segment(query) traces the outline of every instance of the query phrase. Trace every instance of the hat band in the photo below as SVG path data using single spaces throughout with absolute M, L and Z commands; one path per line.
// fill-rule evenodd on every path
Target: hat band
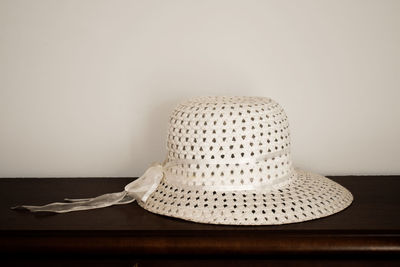
M 261 184 L 251 184 L 229 185 L 225 185 L 205 184 L 204 182 L 191 184 L 185 184 L 181 182 L 181 177 L 174 175 L 165 175 L 164 180 L 167 184 L 177 187 L 192 190 L 218 191 L 246 191 L 250 190 L 261 191 L 266 191 L 275 189 L 284 185 L 296 178 L 296 173 L 293 167 L 291 167 L 291 171 L 287 174 L 281 177 L 270 180 Z
M 289 154 L 289 148 L 267 154 L 263 154 L 255 157 L 243 157 L 234 161 L 226 162 L 217 162 L 210 160 L 196 160 L 186 159 L 166 160 L 163 165 L 164 173 L 164 177 L 163 179 L 167 184 L 182 188 L 188 188 L 198 190 L 227 191 L 261 190 L 266 190 L 278 187 L 295 178 L 296 173 L 291 163 L 288 167 L 290 169 L 286 174 L 269 179 L 264 179 L 263 183 L 250 184 L 247 182 L 243 182 L 240 184 L 229 184 L 229 182 L 222 179 L 218 181 L 207 179 L 199 179 L 195 178 L 191 179 L 184 175 L 180 175 L 172 170 L 171 169 L 175 167 L 180 167 L 184 170 L 191 166 L 204 166 L 208 167 L 217 165 L 222 167 L 231 165 L 237 167 L 244 165 L 248 166 L 275 160 L 275 158 L 285 156 Z M 218 176 L 213 176 L 213 178 L 218 178 Z
M 285 155 L 289 155 L 290 151 L 289 147 L 278 151 L 265 153 L 257 156 L 247 157 L 242 157 L 238 159 L 217 159 L 219 160 L 211 159 L 208 160 L 206 159 L 197 160 L 193 159 L 171 159 L 173 160 L 166 159 L 163 164 L 164 167 L 167 168 L 174 166 L 181 165 L 184 167 L 184 165 L 192 164 L 197 165 L 197 164 L 204 165 L 208 164 L 213 165 L 227 165 L 225 164 L 233 165 L 237 165 L 235 166 L 246 164 L 255 164 L 268 161 L 269 160 L 273 160 L 277 157 L 280 157 Z

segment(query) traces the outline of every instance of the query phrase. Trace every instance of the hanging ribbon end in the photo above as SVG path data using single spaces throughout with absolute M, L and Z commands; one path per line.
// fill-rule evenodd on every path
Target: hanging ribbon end
M 128 204 L 136 200 L 146 202 L 147 198 L 155 191 L 164 175 L 163 166 L 159 164 L 153 164 L 142 176 L 126 186 L 124 191 L 120 192 L 104 194 L 93 198 L 85 198 L 77 199 L 65 198 L 63 203 L 57 202 L 41 206 L 34 206 L 22 205 L 11 207 L 12 210 L 21 211 L 39 212 L 60 213 L 65 213 L 73 211 L 89 210 L 93 209 L 102 208 L 114 205 Z

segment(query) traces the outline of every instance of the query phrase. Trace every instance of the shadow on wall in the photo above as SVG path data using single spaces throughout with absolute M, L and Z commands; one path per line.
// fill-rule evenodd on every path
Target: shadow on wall
M 134 170 L 133 174 L 136 176 L 140 176 L 153 162 L 163 162 L 166 157 L 166 145 L 169 117 L 172 111 L 182 98 L 176 97 L 172 99 L 163 99 L 152 105 L 146 110 L 146 114 L 142 114 L 144 123 L 140 125 L 144 128 L 141 129 L 140 140 L 134 140 L 132 150 Z M 139 130 L 138 128 L 133 130 Z

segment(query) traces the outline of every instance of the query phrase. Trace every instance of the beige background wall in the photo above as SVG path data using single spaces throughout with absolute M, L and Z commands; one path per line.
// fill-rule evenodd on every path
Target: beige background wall
M 0 0 L 0 177 L 125 176 L 139 176 L 151 162 L 163 160 L 165 153 L 165 137 L 168 114 L 179 100 L 198 95 L 252 95 L 269 96 L 282 104 L 287 111 L 291 124 L 294 159 L 298 166 L 325 174 L 400 174 L 400 1 L 352 1 L 346 0 L 316 1 L 121 1 L 70 1 L 38 0 L 32 1 Z

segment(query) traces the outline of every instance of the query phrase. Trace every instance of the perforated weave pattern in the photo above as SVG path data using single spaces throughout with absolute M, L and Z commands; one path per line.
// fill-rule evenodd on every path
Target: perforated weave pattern
M 167 144 L 168 155 L 164 166 L 165 172 L 162 182 L 146 202 L 138 202 L 146 209 L 155 213 L 203 223 L 241 225 L 263 225 L 293 223 L 324 217 L 340 211 L 351 204 L 353 197 L 348 190 L 325 177 L 294 168 L 290 156 L 290 136 L 287 116 L 280 105 L 271 99 L 262 97 L 199 97 L 181 103 L 175 108 L 170 117 Z
M 184 102 L 176 107 L 171 116 L 167 142 L 168 156 L 168 162 L 178 162 L 183 164 L 174 164 L 166 170 L 180 178 L 179 183 L 190 185 L 214 185 L 233 186 L 249 184 L 257 186 L 268 183 L 275 179 L 292 174 L 292 163 L 290 157 L 290 136 L 288 126 L 288 121 L 283 109 L 275 102 L 268 98 L 254 97 L 202 97 Z
M 163 183 L 145 204 L 139 203 L 146 209 L 155 213 L 184 219 L 197 222 L 215 224 L 244 225 L 267 225 L 292 223 L 310 220 L 327 216 L 335 213 L 345 208 L 351 203 L 353 198 L 350 192 L 338 184 L 322 176 L 297 170 L 297 179 L 288 185 L 281 188 L 264 192 L 255 190 L 247 191 L 235 191 L 223 192 L 177 187 Z

